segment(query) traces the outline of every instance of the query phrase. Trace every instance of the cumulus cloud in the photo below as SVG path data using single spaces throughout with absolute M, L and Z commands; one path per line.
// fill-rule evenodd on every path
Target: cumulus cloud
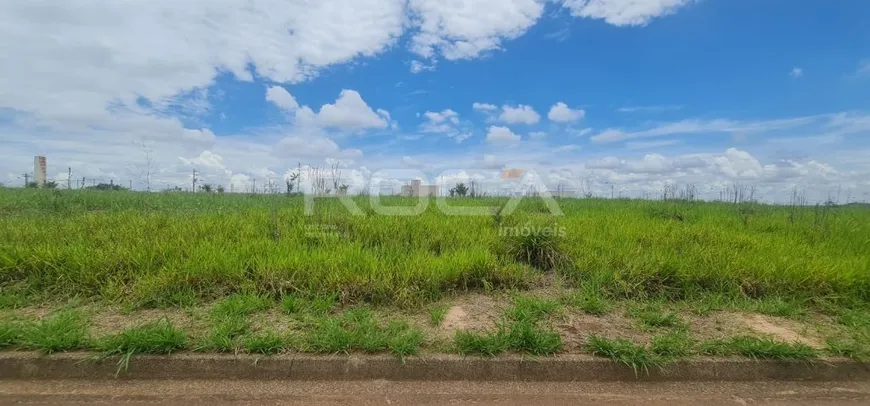
M 296 100 L 285 88 L 278 86 L 271 86 L 267 89 L 266 96 L 266 100 L 273 103 L 278 107 L 284 110 L 291 111 L 297 110 L 300 106 Z
M 601 19 L 612 25 L 621 26 L 639 26 L 648 24 L 654 18 L 674 13 L 680 8 L 694 1 L 692 0 L 564 0 L 563 5 L 568 8 L 573 16 L 597 19 Z
M 434 58 L 438 56 L 451 60 L 474 58 L 487 51 L 499 49 L 503 41 L 518 37 L 538 21 L 543 12 L 545 0 L 484 0 L 464 1 L 410 0 L 409 4 L 417 30 L 411 40 L 411 51 L 424 58 Z
M 319 113 L 314 113 L 308 106 L 300 106 L 294 97 L 285 89 L 279 86 L 272 86 L 267 89 L 266 100 L 273 103 L 280 108 L 295 115 L 325 128 L 335 128 L 350 131 L 354 131 L 387 127 L 391 118 L 389 112 L 382 109 L 372 110 L 357 91 L 348 89 L 342 90 L 337 100 L 331 104 L 326 104 L 321 107 Z
M 341 94 L 334 104 L 327 104 L 322 106 L 317 117 L 319 122 L 328 127 L 332 127 L 344 129 L 354 129 L 383 128 L 387 127 L 387 122 L 383 116 L 384 110 L 380 115 L 374 112 L 366 103 L 356 90 L 341 90 Z
M 581 119 L 585 116 L 585 111 L 581 109 L 571 109 L 563 102 L 558 102 L 552 106 L 548 114 L 548 117 L 551 121 L 563 123 L 577 121 Z
M 498 110 L 498 106 L 492 104 L 475 102 L 472 106 L 474 110 L 479 111 L 486 112 L 490 112 Z
M 540 120 L 540 115 L 530 106 L 521 104 L 515 107 L 507 105 L 502 106 L 502 111 L 498 118 L 499 121 L 509 124 L 537 124 Z
M 513 133 L 509 128 L 500 126 L 491 126 L 488 131 L 486 139 L 487 143 L 498 144 L 512 144 L 520 142 L 521 137 Z
M 427 133 L 437 133 L 444 134 L 460 143 L 471 136 L 471 131 L 465 126 L 461 124 L 460 118 L 458 113 L 451 109 L 446 109 L 439 112 L 426 111 L 422 116 L 426 119 L 420 126 L 420 131 Z

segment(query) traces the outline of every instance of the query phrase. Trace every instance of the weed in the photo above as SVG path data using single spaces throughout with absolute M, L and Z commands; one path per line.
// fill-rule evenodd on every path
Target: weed
M 508 338 L 510 349 L 521 352 L 525 352 L 534 355 L 551 355 L 561 351 L 563 344 L 560 336 L 557 332 L 540 328 L 530 321 L 520 321 L 513 324 L 508 334 Z
M 683 330 L 678 330 L 659 335 L 652 338 L 650 346 L 650 350 L 656 355 L 668 360 L 683 358 L 692 355 L 693 349 L 693 342 L 687 331 Z
M 547 233 L 535 232 L 526 234 L 512 235 L 507 237 L 507 255 L 520 263 L 524 263 L 543 271 L 549 271 L 561 268 L 570 262 L 568 257 L 562 250 L 560 246 L 560 240 L 558 236 Z
M 97 342 L 96 348 L 108 355 L 145 353 L 156 354 L 168 354 L 174 351 L 185 349 L 187 345 L 187 337 L 184 332 L 172 325 L 169 320 L 164 318 L 158 321 L 131 328 L 114 335 L 109 336 Z
M 507 351 L 510 347 L 510 341 L 506 331 L 500 330 L 494 333 L 477 333 L 465 331 L 459 331 L 455 333 L 453 342 L 458 353 L 462 355 L 472 355 L 495 356 Z
M 382 327 L 375 318 L 371 311 L 363 308 L 350 309 L 342 315 L 327 317 L 320 319 L 306 340 L 306 347 L 317 352 L 337 353 L 341 352 L 346 353 L 356 350 L 372 353 L 389 350 L 400 357 L 416 354 L 423 341 L 423 333 L 404 322 L 396 321 L 389 323 L 386 327 Z
M 606 314 L 611 307 L 610 302 L 600 294 L 596 294 L 584 292 L 580 292 L 567 296 L 564 300 L 568 305 L 579 309 L 588 314 L 598 316 Z
M 831 355 L 853 359 L 860 362 L 867 362 L 870 358 L 870 351 L 860 345 L 855 341 L 851 340 L 850 341 L 830 339 L 826 341 L 827 346 L 827 350 Z
M 88 319 L 81 313 L 74 310 L 62 310 L 24 330 L 21 339 L 22 348 L 37 349 L 48 353 L 85 348 L 88 344 Z
M 4 348 L 13 346 L 19 343 L 27 327 L 25 323 L 19 320 L 5 320 L 0 323 L 0 348 Z
M 637 375 L 639 369 L 647 372 L 650 366 L 656 365 L 661 362 L 645 347 L 641 345 L 637 345 L 626 339 L 620 339 L 612 340 L 594 335 L 590 335 L 587 345 L 587 348 L 592 354 L 612 359 L 617 362 L 631 367 Z
M 818 352 L 814 349 L 806 345 L 799 343 L 783 343 L 771 339 L 746 336 L 741 336 L 726 340 L 716 340 L 702 343 L 700 347 L 700 353 L 704 355 L 724 356 L 737 355 L 753 358 L 768 359 L 810 359 L 818 357 Z
M 246 316 L 257 311 L 268 309 L 273 304 L 270 300 L 264 297 L 250 294 L 235 294 L 224 299 L 213 306 L 210 313 L 213 318 L 232 318 Z
M 683 327 L 684 324 L 678 315 L 674 312 L 664 311 L 657 306 L 653 305 L 648 306 L 643 306 L 631 309 L 628 313 L 628 316 L 637 319 L 644 328 L 652 328 L 665 327 L 669 328 L 676 327 Z
M 281 307 L 284 312 L 291 315 L 302 314 L 308 314 L 318 316 L 322 316 L 331 312 L 337 304 L 337 297 L 334 295 L 326 295 L 316 296 L 312 298 L 304 298 L 292 295 L 286 295 L 282 298 Z
M 514 298 L 514 306 L 505 313 L 512 320 L 519 322 L 524 322 L 535 323 L 545 318 L 550 315 L 558 309 L 559 305 L 557 301 L 553 300 L 528 296 L 518 296 Z
M 780 297 L 772 297 L 759 300 L 748 300 L 743 303 L 742 307 L 746 310 L 771 316 L 798 319 L 807 315 L 807 309 L 803 304 L 795 300 L 787 300 Z
M 428 312 L 429 316 L 429 321 L 431 326 L 436 327 L 440 325 L 443 321 L 449 309 L 446 305 L 437 305 L 429 308 Z
M 270 330 L 265 332 L 253 333 L 244 336 L 242 340 L 245 351 L 252 353 L 257 353 L 267 355 L 277 353 L 284 350 L 284 341 L 280 335 L 274 331 Z

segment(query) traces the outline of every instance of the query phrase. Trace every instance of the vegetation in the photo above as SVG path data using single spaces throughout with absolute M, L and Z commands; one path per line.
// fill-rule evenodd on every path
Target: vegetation
M 539 199 L 525 198 L 516 211 L 493 222 L 490 216 L 446 216 L 432 204 L 419 216 L 378 216 L 365 197 L 353 198 L 365 216 L 354 216 L 335 198 L 317 198 L 313 216 L 304 216 L 302 196 L 263 195 L 148 193 L 104 193 L 86 190 L 3 189 L 0 193 L 0 286 L 23 285 L 26 291 L 55 295 L 75 295 L 112 300 L 132 299 L 140 306 L 167 306 L 217 298 L 244 290 L 274 297 L 301 291 L 313 297 L 333 295 L 345 303 L 394 303 L 407 306 L 438 299 L 453 291 L 527 287 L 540 278 L 540 271 L 555 271 L 577 284 L 594 279 L 609 297 L 682 299 L 712 293 L 733 297 L 797 299 L 811 296 L 870 301 L 870 243 L 870 211 L 859 206 L 799 208 L 753 205 L 750 210 L 732 204 L 586 199 L 560 199 L 559 204 L 566 216 L 552 217 Z M 532 237 L 504 235 L 500 227 L 526 228 L 563 227 L 566 235 L 539 233 Z M 453 205 L 504 206 L 505 198 L 460 199 Z M 417 200 L 398 197 L 381 197 L 384 206 L 413 206 Z M 684 220 L 676 221 L 652 214 L 656 208 L 679 212 Z
M 558 199 L 563 216 L 553 217 L 541 199 L 525 198 L 511 214 L 502 209 L 508 199 L 470 197 L 450 199 L 449 205 L 488 207 L 489 216 L 447 216 L 432 203 L 418 216 L 380 216 L 368 197 L 351 198 L 363 215 L 353 215 L 337 197 L 317 197 L 311 215 L 305 215 L 305 199 L 290 181 L 284 194 L 248 195 L 229 193 L 142 193 L 98 190 L 0 189 L 0 348 L 32 349 L 50 352 L 91 348 L 106 354 L 165 353 L 186 350 L 272 354 L 287 350 L 322 352 L 391 352 L 401 357 L 417 354 L 425 342 L 422 330 L 439 330 L 448 311 L 445 298 L 465 292 L 502 293 L 513 300 L 494 326 L 447 335 L 451 352 L 491 356 L 509 351 L 544 356 L 566 351 L 555 321 L 567 311 L 606 318 L 608 311 L 626 315 L 649 340 L 645 346 L 625 340 L 591 337 L 584 350 L 640 369 L 693 355 L 734 355 L 761 358 L 812 358 L 822 353 L 859 359 L 868 358 L 870 286 L 870 212 L 866 206 L 779 206 L 706 202 L 584 199 Z M 822 338 L 828 348 L 813 348 L 763 337 L 732 337 L 712 342 L 689 335 L 687 310 L 701 317 L 723 310 L 751 312 L 800 322 L 822 312 L 843 331 Z M 195 333 L 163 320 L 103 336 L 91 337 L 87 314 L 70 308 L 39 319 L 10 319 L 5 316 L 37 303 L 60 303 L 72 298 L 87 302 L 122 304 L 126 308 L 200 308 L 205 328 Z M 522 292 L 559 280 L 571 293 L 548 298 Z M 400 317 L 378 317 L 379 306 L 420 312 L 421 326 Z M 293 332 L 255 324 L 255 316 L 267 313 L 292 323 Z M 416 206 L 416 198 L 379 197 L 382 206 Z

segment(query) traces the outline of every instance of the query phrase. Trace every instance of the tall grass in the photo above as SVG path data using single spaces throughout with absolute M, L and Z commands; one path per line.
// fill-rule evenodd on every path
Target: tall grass
M 454 291 L 528 287 L 542 277 L 540 271 L 554 269 L 578 285 L 591 281 L 611 296 L 680 298 L 708 292 L 749 297 L 782 297 L 829 296 L 870 301 L 870 210 L 860 207 L 794 208 L 756 205 L 749 208 L 723 203 L 687 203 L 589 199 L 559 199 L 565 217 L 550 217 L 538 199 L 526 198 L 515 212 L 494 222 L 492 217 L 447 216 L 436 209 L 434 203 L 420 216 L 376 216 L 366 197 L 354 198 L 367 216 L 352 216 L 336 198 L 317 198 L 314 216 L 304 216 L 302 197 L 4 189 L 0 191 L 0 287 L 14 285 L 30 292 L 51 295 L 74 295 L 132 302 L 147 306 L 165 306 L 217 298 L 240 292 L 279 297 L 289 294 L 307 296 L 330 295 L 345 303 L 388 303 L 404 305 L 424 303 Z M 499 228 L 545 223 L 565 227 L 565 236 L 513 241 L 499 232 Z M 505 199 L 455 199 L 451 205 L 502 205 Z M 412 198 L 382 197 L 384 205 L 414 205 Z

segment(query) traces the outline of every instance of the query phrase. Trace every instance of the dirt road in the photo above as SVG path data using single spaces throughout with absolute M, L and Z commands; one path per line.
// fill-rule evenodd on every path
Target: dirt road
M 540 405 L 585 403 L 685 405 L 806 404 L 857 405 L 870 403 L 870 383 L 801 383 L 779 382 L 737 383 L 536 383 L 514 382 L 484 383 L 456 382 L 400 382 L 376 381 L 342 382 L 256 381 L 118 381 L 0 381 L 0 404 L 174 404 L 195 405 L 246 404 L 435 404 L 462 403 L 493 404 L 535 404 Z

